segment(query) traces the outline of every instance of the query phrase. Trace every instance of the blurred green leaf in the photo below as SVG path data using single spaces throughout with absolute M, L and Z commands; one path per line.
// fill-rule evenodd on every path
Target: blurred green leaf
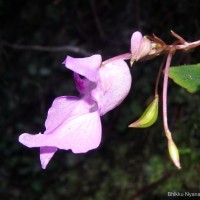
M 169 71 L 169 77 L 176 83 L 187 90 L 192 93 L 197 92 L 200 88 L 200 64 L 195 64 L 197 65 L 187 65 L 181 66 L 171 67 Z

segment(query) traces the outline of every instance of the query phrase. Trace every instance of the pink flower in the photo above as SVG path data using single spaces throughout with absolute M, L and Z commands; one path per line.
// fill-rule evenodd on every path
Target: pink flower
M 48 112 L 48 115 L 45 124 L 46 129 L 43 134 L 39 133 L 34 135 L 28 133 L 24 133 L 19 136 L 19 141 L 24 145 L 30 148 L 35 147 L 40 147 L 40 158 L 42 167 L 44 170 L 57 149 L 69 150 L 71 149 L 73 153 L 84 153 L 99 146 L 101 139 L 101 134 L 102 130 L 100 117 L 120 104 L 128 94 L 131 84 L 131 77 L 129 69 L 126 63 L 122 60 L 118 60 L 104 64 L 102 63 L 102 59 L 100 55 L 92 55 L 94 56 L 83 58 L 73 58 L 68 56 L 64 62 L 65 66 L 74 72 L 74 78 L 76 87 L 80 94 L 80 97 L 68 96 L 63 96 L 56 98 Z

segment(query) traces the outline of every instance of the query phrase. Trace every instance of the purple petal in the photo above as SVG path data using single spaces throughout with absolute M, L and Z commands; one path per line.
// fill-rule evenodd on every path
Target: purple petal
M 94 82 L 92 82 L 85 78 L 82 78 L 78 75 L 80 74 L 74 73 L 74 78 L 77 90 L 79 91 L 81 95 L 87 95 L 91 90 L 95 88 L 97 84 Z
M 68 118 L 68 119 L 75 115 L 73 112 L 75 108 L 80 101 L 79 98 L 70 96 L 62 96 L 55 99 L 50 109 L 49 109 L 47 118 L 45 123 L 46 129 L 47 130 L 43 133 L 46 134 L 50 133 L 55 129 L 61 124 L 62 124 L 65 119 Z M 40 150 L 40 158 L 41 164 L 43 169 L 45 169 L 47 165 L 57 150 L 57 148 L 55 147 L 41 147 Z
M 138 31 L 137 31 L 133 33 L 131 39 L 131 51 L 132 57 L 135 57 L 136 58 L 138 54 L 142 40 L 142 34 Z
M 98 68 L 100 67 L 102 60 L 101 55 L 97 55 L 99 54 L 88 57 L 82 58 L 75 58 L 68 56 L 67 57 L 65 61 L 62 63 L 69 69 L 85 77 L 91 81 L 96 82 L 96 81 L 98 77 Z
M 97 87 L 91 92 L 92 96 L 97 103 L 100 111 L 100 115 L 102 116 L 103 115 L 117 106 L 122 102 L 129 92 L 130 91 L 131 83 L 132 80 L 129 68 L 125 61 L 121 60 L 117 60 L 113 62 L 111 62 L 101 67 L 99 71 L 100 76 L 100 80 Z
M 95 102 L 89 99 L 84 98 L 80 99 L 76 97 L 70 96 L 62 96 L 55 99 L 50 109 L 49 109 L 47 118 L 45 123 L 46 129 L 47 130 L 43 133 L 46 135 L 47 134 L 53 134 L 55 130 L 59 128 L 60 125 L 61 127 L 63 123 L 66 123 L 66 121 L 77 117 L 77 116 L 85 114 L 91 112 L 91 108 L 94 108 L 96 104 Z M 53 156 L 57 149 L 55 146 L 40 147 L 40 157 L 42 168 L 45 169 L 50 160 Z
M 99 146 L 101 139 L 101 123 L 99 114 L 97 111 L 91 113 L 85 114 L 64 123 L 55 130 L 54 130 L 53 134 L 44 134 L 38 133 L 40 134 L 33 135 L 26 133 L 25 133 L 21 135 L 20 134 L 19 141 L 26 146 L 31 148 L 34 147 L 47 147 L 49 146 L 67 150 L 71 149 L 74 153 L 84 153 Z
M 49 109 L 47 118 L 45 123 L 46 129 L 47 130 L 43 133 L 46 134 L 50 133 L 59 126 L 65 121 L 68 120 L 73 117 L 73 118 L 78 116 L 89 112 L 92 105 L 90 104 L 93 102 L 90 102 L 85 99 L 79 99 L 78 97 L 68 96 L 62 96 L 55 99 L 50 109 Z
M 40 159 L 42 168 L 45 169 L 47 165 L 53 156 L 54 154 L 57 150 L 57 148 L 55 147 L 41 147 L 40 150 Z

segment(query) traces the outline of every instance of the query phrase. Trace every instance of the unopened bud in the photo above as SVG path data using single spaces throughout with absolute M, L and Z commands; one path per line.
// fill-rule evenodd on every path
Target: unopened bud
M 179 155 L 178 149 L 172 139 L 169 139 L 168 142 L 168 146 L 169 154 L 175 166 L 179 169 L 181 169 Z
M 136 121 L 129 125 L 129 127 L 140 128 L 144 128 L 148 127 L 152 125 L 156 122 L 158 115 L 158 107 L 159 97 L 160 96 L 156 95 L 154 100 L 151 103 L 146 109 L 140 118 Z
M 137 55 L 136 61 L 137 61 L 142 58 L 148 55 L 149 55 L 150 52 L 152 48 L 151 46 L 151 42 L 148 38 L 144 36 L 142 39 L 142 40 L 139 51 Z
M 138 31 L 137 31 L 133 33 L 131 39 L 131 60 L 130 62 L 132 67 L 132 64 L 136 61 L 137 57 L 140 47 L 141 43 L 143 39 L 143 38 L 142 34 Z
M 153 37 L 146 36 L 142 36 L 142 34 L 141 33 L 137 31 L 132 34 L 131 41 L 131 58 L 130 62 L 131 66 L 132 66 L 134 62 L 139 60 L 146 59 L 150 59 L 161 54 L 165 49 L 166 48 L 166 44 L 159 38 L 154 35 L 153 36 Z
M 145 36 L 143 37 L 141 33 L 137 31 L 138 32 L 134 32 L 131 38 L 131 62 L 130 60 L 131 65 L 131 67 L 134 62 L 139 60 L 148 55 L 151 50 L 151 41 L 146 37 Z

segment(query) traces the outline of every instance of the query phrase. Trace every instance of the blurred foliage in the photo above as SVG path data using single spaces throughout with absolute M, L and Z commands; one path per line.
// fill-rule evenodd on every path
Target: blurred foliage
M 40 168 L 38 149 L 29 149 L 18 143 L 18 136 L 24 132 L 37 133 L 44 130 L 44 123 L 48 109 L 56 96 L 67 95 L 76 95 L 71 74 L 61 63 L 67 55 L 82 57 L 90 54 L 101 53 L 104 59 L 128 51 L 130 38 L 133 31 L 140 30 L 144 34 L 150 34 L 154 33 L 170 44 L 173 41 L 169 34 L 171 29 L 183 36 L 187 40 L 193 41 L 200 38 L 199 0 L 190 1 L 186 0 L 177 1 L 173 0 L 166 1 L 152 0 L 143 1 L 135 0 L 101 0 L 68 0 L 32 1 L 28 0 L 8 1 L 0 0 L 0 114 L 0 129 L 1 133 L 0 148 L 1 155 L 0 176 L 0 199 L 41 200 L 69 199 L 78 200 L 102 200 L 167 199 L 167 191 L 181 191 L 200 192 L 200 167 L 199 163 L 200 153 L 200 119 L 199 94 L 190 94 L 170 81 L 169 88 L 169 120 L 174 139 L 180 151 L 181 156 L 182 170 L 178 171 L 173 165 L 168 155 L 167 146 L 162 127 L 161 112 L 159 112 L 159 121 L 148 129 L 127 129 L 128 124 L 137 119 L 152 99 L 156 74 L 161 61 L 160 57 L 154 60 L 136 64 L 132 69 L 133 83 L 129 96 L 120 106 L 102 118 L 103 130 L 103 138 L 100 148 L 82 155 L 75 155 L 68 151 L 58 151 L 45 171 Z M 180 53 L 175 56 L 172 64 L 176 65 L 196 63 L 200 61 L 200 49 L 186 54 Z M 71 46 L 62 51 L 54 51 L 52 47 L 65 45 Z M 50 47 L 45 50 L 34 50 L 33 45 Z M 80 51 L 74 50 L 75 46 Z

